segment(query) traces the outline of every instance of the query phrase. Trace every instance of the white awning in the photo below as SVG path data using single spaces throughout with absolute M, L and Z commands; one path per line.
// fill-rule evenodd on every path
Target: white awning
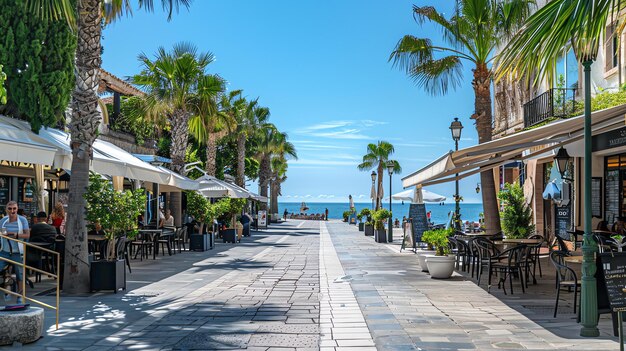
M 199 182 L 199 187 L 198 192 L 205 197 L 218 198 L 224 197 L 237 198 L 242 198 L 251 199 L 263 202 L 267 202 L 267 198 L 251 192 L 246 189 L 242 188 L 235 184 L 230 183 L 205 174 L 205 175 L 195 180 Z
M 402 178 L 404 188 L 416 185 L 429 185 L 452 181 L 485 171 L 511 162 L 537 158 L 556 148 L 573 144 L 583 138 L 584 132 L 584 116 L 580 116 L 557 121 L 538 128 L 528 130 L 488 142 L 445 154 L 429 165 Z M 626 110 L 626 104 L 615 107 L 598 111 L 592 113 L 592 134 L 595 135 L 624 125 Z
M 58 151 L 56 147 L 31 131 L 29 126 L 26 122 L 3 116 L 0 116 L 0 160 L 16 162 L 21 162 L 44 165 L 52 165 L 55 161 Z
M 195 180 L 186 177 L 166 168 L 161 166 L 155 166 L 160 170 L 168 174 L 168 183 L 163 185 L 172 187 L 183 190 L 198 190 L 200 184 Z

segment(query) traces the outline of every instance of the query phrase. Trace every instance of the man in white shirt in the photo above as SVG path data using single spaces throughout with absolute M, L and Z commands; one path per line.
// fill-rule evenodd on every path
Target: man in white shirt
M 28 222 L 26 218 L 17 214 L 18 208 L 18 204 L 14 201 L 9 201 L 6 205 L 7 216 L 1 219 L 0 220 L 0 229 L 2 232 L 6 231 L 5 236 L 23 241 L 29 239 L 30 235 L 30 231 Z M 22 256 L 19 250 L 19 246 L 17 242 L 2 238 L 1 243 L 0 257 L 12 260 L 18 262 L 22 263 Z M 20 266 L 13 264 L 14 269 L 17 281 L 18 281 L 18 293 L 21 293 L 22 271 Z M 0 259 L 0 271 L 2 271 L 7 265 L 12 264 Z M 22 299 L 18 296 L 17 301 L 18 305 L 22 303 Z M 10 300 L 10 295 L 5 295 L 5 300 Z

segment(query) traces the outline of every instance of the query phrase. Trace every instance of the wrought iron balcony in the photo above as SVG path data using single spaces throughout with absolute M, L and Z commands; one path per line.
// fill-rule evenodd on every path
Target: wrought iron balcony
M 526 128 L 540 123 L 552 118 L 563 118 L 569 115 L 575 110 L 576 100 L 576 88 L 553 88 L 524 104 L 524 127 Z

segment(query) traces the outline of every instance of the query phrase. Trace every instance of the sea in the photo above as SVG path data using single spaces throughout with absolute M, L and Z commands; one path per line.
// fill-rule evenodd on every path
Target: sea
M 309 209 L 306 214 L 323 214 L 326 208 L 328 208 L 330 219 L 341 219 L 344 211 L 349 210 L 349 203 L 340 203 L 306 202 Z M 426 210 L 431 212 L 431 221 L 437 224 L 446 223 L 449 213 L 455 210 L 455 204 L 448 204 L 426 203 Z M 463 221 L 477 222 L 479 218 L 479 214 L 483 211 L 482 203 L 460 203 L 460 214 Z M 409 207 L 409 202 L 403 203 L 392 203 L 392 209 L 393 217 L 401 220 L 404 215 L 408 217 Z M 279 202 L 279 214 L 282 216 L 286 208 L 289 213 L 299 213 L 301 202 Z M 368 203 L 355 203 L 355 207 L 358 213 L 362 208 L 372 208 L 372 202 Z M 385 203 L 384 208 L 388 209 L 389 204 Z

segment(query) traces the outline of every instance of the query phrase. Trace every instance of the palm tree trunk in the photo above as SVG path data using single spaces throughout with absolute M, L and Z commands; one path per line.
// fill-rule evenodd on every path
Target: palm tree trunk
M 240 186 L 245 188 L 245 158 L 245 154 L 246 136 L 243 132 L 237 136 L 237 171 L 236 184 Z
M 490 87 L 491 79 L 491 73 L 486 65 L 478 65 L 474 70 L 474 79 L 472 83 L 475 94 L 475 113 L 471 118 L 476 120 L 476 126 L 480 143 L 489 142 L 492 137 L 492 126 L 491 93 Z M 486 229 L 488 234 L 496 234 L 501 230 L 498 204 L 496 194 L 495 184 L 492 169 L 481 172 L 482 195 Z
M 78 42 L 76 54 L 76 85 L 72 98 L 72 120 L 69 126 L 71 134 L 72 158 L 71 171 L 72 175 L 69 190 L 69 198 L 66 228 L 65 260 L 63 289 L 65 293 L 72 294 L 86 293 L 90 292 L 87 235 L 85 216 L 86 201 L 84 197 L 88 184 L 90 159 L 92 155 L 92 146 L 97 134 L 97 128 L 101 121 L 101 116 L 97 109 L 98 103 L 98 97 L 96 93 L 99 83 L 101 60 L 101 0 L 86 0 L 78 2 L 78 16 L 77 20 L 78 32 Z
M 277 181 L 275 177 L 272 178 L 275 180 L 270 181 L 270 204 L 271 214 L 279 213 L 278 210 L 277 196 L 278 198 L 277 189 Z
M 172 167 L 175 172 L 181 173 L 184 167 L 186 151 L 188 143 L 188 122 L 189 116 L 187 112 L 180 110 L 178 110 L 173 112 L 170 117 L 171 131 L 171 137 L 170 156 L 172 160 Z
M 271 169 L 270 159 L 269 156 L 264 155 L 261 160 L 259 168 L 259 191 L 261 196 L 268 197 L 268 187 Z M 267 205 L 262 203 L 261 206 L 263 209 L 267 209 Z
M 207 160 L 206 164 L 205 169 L 208 175 L 215 176 L 216 172 L 216 165 L 217 143 L 217 135 L 214 133 L 209 133 L 207 141 L 206 150 L 206 160 Z
M 378 198 L 378 194 L 380 194 L 381 188 L 383 185 L 383 178 L 382 180 L 383 172 L 383 163 L 385 163 L 381 160 L 379 160 L 378 165 L 377 174 L 378 172 L 378 179 L 377 184 L 378 188 L 377 189 L 377 193 L 376 210 L 381 209 L 382 207 L 382 198 Z

